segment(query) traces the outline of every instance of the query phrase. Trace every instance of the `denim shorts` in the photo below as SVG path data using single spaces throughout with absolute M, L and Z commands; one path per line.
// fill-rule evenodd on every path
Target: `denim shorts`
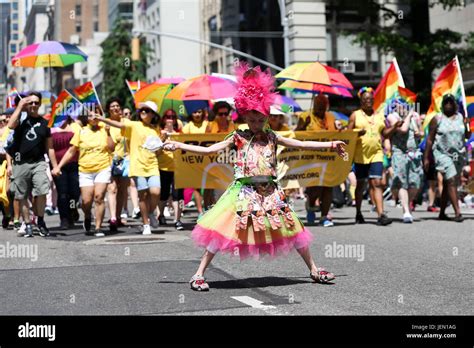
M 161 186 L 160 176 L 151 176 L 149 177 L 133 177 L 136 186 L 138 191 L 146 190 L 150 188 L 160 188 Z
M 354 166 L 356 176 L 357 180 L 363 180 L 368 178 L 373 179 L 381 179 L 384 167 L 383 169 L 383 162 L 372 162 L 374 163 L 365 164 L 355 163 Z

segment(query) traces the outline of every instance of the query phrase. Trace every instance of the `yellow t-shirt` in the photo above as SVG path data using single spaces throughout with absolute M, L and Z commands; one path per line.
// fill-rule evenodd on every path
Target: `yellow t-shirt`
M 107 134 L 105 128 L 99 125 L 99 130 L 93 131 L 89 124 L 75 133 L 70 142 L 70 144 L 79 149 L 79 172 L 86 173 L 97 173 L 105 169 L 111 165 L 111 155 L 107 147 Z
M 363 136 L 358 138 L 356 145 L 354 160 L 355 163 L 363 164 L 367 164 L 375 162 L 383 162 L 383 155 L 381 135 L 382 132 L 385 127 L 385 121 L 383 113 L 375 113 L 369 117 L 360 109 L 355 111 L 355 129 L 361 130 L 365 128 L 366 132 Z
M 206 133 L 206 129 L 209 123 L 207 120 L 204 120 L 200 126 L 196 126 L 194 122 L 189 122 L 183 127 L 182 132 L 184 134 L 202 134 Z
M 209 127 L 208 125 L 209 131 L 209 133 L 215 134 L 219 133 L 223 133 L 227 134 L 233 132 L 236 128 L 235 124 L 231 121 L 229 123 L 228 128 L 224 131 L 220 131 L 219 128 L 218 123 L 215 121 L 211 121 L 213 122 L 209 122 Z
M 158 156 L 154 153 L 142 147 L 148 136 L 161 136 L 161 132 L 160 127 L 146 126 L 140 121 L 130 121 L 123 124 L 126 126 L 122 129 L 122 133 L 130 142 L 129 152 L 130 156 L 130 160 L 129 177 L 142 177 L 159 176 L 159 169 Z
M 110 133 L 115 145 L 114 153 L 114 157 L 115 156 L 119 158 L 124 158 L 127 153 L 128 155 L 128 150 L 130 145 L 129 142 L 126 137 L 123 136 L 120 128 L 114 127 L 110 127 Z M 120 122 L 124 124 L 128 122 L 132 122 L 128 119 L 122 117 Z
M 333 113 L 331 112 L 326 112 L 325 115 L 325 121 L 323 121 L 308 111 L 306 111 L 301 114 L 300 114 L 299 118 L 303 120 L 305 122 L 307 117 L 310 116 L 310 123 L 305 130 L 310 131 L 325 131 L 323 130 L 332 131 L 336 131 L 335 124 L 335 117 Z
M 81 125 L 80 125 L 76 122 L 72 122 L 70 125 L 70 127 L 73 133 L 76 134 L 78 132 L 82 129 Z

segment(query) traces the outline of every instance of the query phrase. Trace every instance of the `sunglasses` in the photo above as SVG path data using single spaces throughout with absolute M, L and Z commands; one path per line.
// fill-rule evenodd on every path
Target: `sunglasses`
M 165 113 L 164 118 L 173 118 L 178 117 L 176 115 L 172 114 L 166 114 Z
M 221 112 L 217 113 L 217 116 L 228 116 L 229 114 L 229 112 Z
M 29 105 L 40 105 L 40 102 L 34 101 L 32 102 L 30 102 Z
M 140 113 L 151 113 L 154 112 L 150 109 L 142 109 L 141 108 Z

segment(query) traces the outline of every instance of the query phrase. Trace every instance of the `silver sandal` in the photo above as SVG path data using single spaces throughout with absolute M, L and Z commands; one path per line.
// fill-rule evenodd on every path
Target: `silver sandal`
M 209 291 L 209 287 L 208 283 L 206 283 L 204 276 L 194 275 L 189 282 L 192 290 L 199 291 Z
M 319 273 L 315 274 L 311 272 L 310 275 L 310 276 L 315 282 L 325 284 L 332 280 L 333 280 L 336 278 L 334 274 L 325 270 L 324 268 L 317 268 L 318 272 Z

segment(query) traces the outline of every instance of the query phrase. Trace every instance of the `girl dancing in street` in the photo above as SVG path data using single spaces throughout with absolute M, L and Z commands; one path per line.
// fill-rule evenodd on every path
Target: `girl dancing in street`
M 267 254 L 273 256 L 286 254 L 294 248 L 299 252 L 310 271 L 310 276 L 315 282 L 325 283 L 335 278 L 334 274 L 316 266 L 310 253 L 309 246 L 312 236 L 289 206 L 277 179 L 277 166 L 276 149 L 277 145 L 305 149 L 317 149 L 330 148 L 337 151 L 340 156 L 345 155 L 344 143 L 340 141 L 326 142 L 300 141 L 279 136 L 268 127 L 268 118 L 275 95 L 273 91 L 274 80 L 269 71 L 262 72 L 259 67 L 251 69 L 245 63 L 237 67 L 238 89 L 235 99 L 235 105 L 238 113 L 246 119 L 249 129 L 233 131 L 226 139 L 209 147 L 195 146 L 169 140 L 165 141 L 164 150 L 174 150 L 178 149 L 203 154 L 209 154 L 221 151 L 231 146 L 236 152 L 236 161 L 234 165 L 234 175 L 235 179 L 213 208 L 207 212 L 200 218 L 192 233 L 192 237 L 197 245 L 206 248 L 199 267 L 190 281 L 191 289 L 199 291 L 206 291 L 210 289 L 203 276 L 206 269 L 217 252 L 226 252 L 240 255 L 241 259 L 251 256 L 257 257 Z

